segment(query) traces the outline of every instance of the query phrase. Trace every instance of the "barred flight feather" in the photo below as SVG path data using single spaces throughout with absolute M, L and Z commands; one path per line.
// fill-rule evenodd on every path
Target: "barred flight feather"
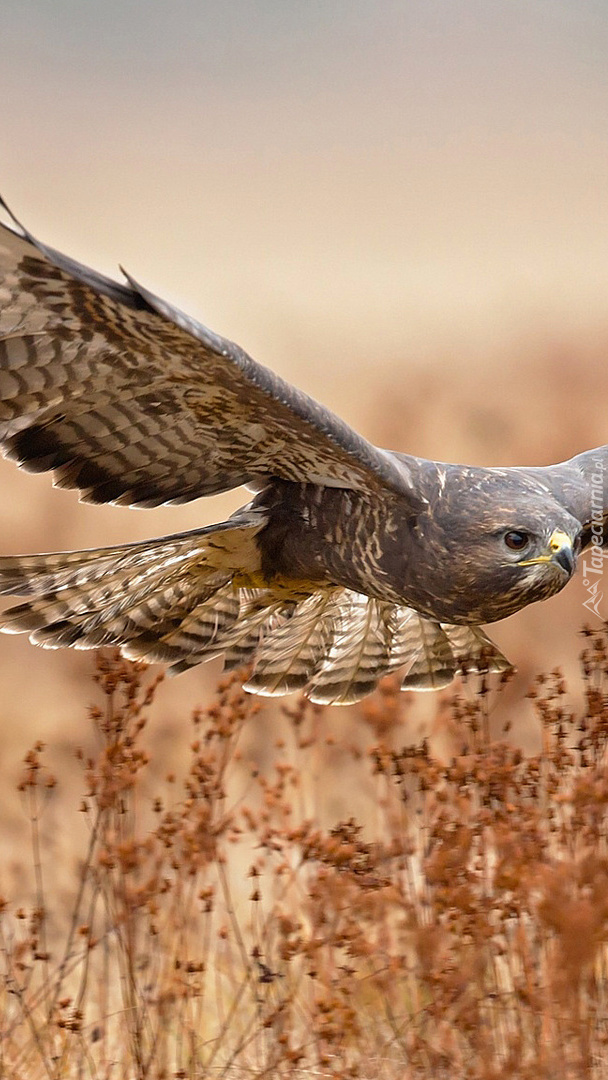
M 387 606 L 360 594 L 344 592 L 338 600 L 335 616 L 336 627 L 329 650 L 308 684 L 307 693 L 314 702 L 325 704 L 349 704 L 369 693 L 388 669 L 390 658 L 390 639 L 382 615 Z
M 224 650 L 223 641 L 228 645 L 231 630 L 236 626 L 241 609 L 239 590 L 234 588 L 231 581 L 220 586 L 207 597 L 199 597 L 199 602 L 174 625 L 159 626 L 155 630 L 153 638 L 141 637 L 136 639 L 124 650 L 126 655 L 134 659 L 143 659 L 149 662 L 165 662 L 170 664 L 169 673 L 176 674 L 203 661 L 222 654 Z M 245 633 L 247 628 L 241 627 L 241 634 Z
M 402 683 L 402 689 L 419 690 L 436 690 L 447 686 L 453 679 L 457 665 L 447 635 L 439 624 L 428 621 L 418 616 L 413 626 L 412 649 L 413 657 Z
M 332 593 L 313 595 L 301 602 L 277 628 L 270 628 L 256 652 L 254 671 L 245 685 L 246 689 L 264 696 L 281 696 L 297 690 L 306 689 L 311 677 L 323 662 L 335 632 L 335 601 Z
M 500 673 L 510 670 L 512 666 L 504 655 L 479 627 L 449 625 L 441 624 L 445 632 L 458 663 L 455 673 L 461 675 L 473 674 Z

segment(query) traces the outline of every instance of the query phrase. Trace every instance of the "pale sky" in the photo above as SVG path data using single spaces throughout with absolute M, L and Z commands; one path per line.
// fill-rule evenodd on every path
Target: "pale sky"
M 3 0 L 0 132 L 0 190 L 31 227 L 59 246 L 112 272 L 119 261 L 193 310 L 273 363 L 293 344 L 311 348 L 320 326 L 335 365 L 344 336 L 350 334 L 350 354 L 418 357 L 449 340 L 470 349 L 486 349 L 516 322 L 584 329 L 604 319 L 608 256 L 608 5 L 602 0 L 378 0 L 312 0 L 147 1 Z

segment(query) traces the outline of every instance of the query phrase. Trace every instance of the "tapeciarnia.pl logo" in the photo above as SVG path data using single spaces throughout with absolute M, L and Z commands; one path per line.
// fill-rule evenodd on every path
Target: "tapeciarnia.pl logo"
M 583 558 L 583 584 L 587 591 L 588 597 L 583 603 L 583 607 L 592 612 L 603 621 L 603 617 L 599 607 L 603 598 L 603 574 L 605 554 L 603 550 L 604 536 L 604 463 L 596 458 L 594 462 L 594 472 L 591 477 L 591 548 Z

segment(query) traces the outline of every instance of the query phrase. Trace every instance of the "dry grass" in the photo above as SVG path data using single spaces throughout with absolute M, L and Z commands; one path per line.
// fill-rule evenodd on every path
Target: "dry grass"
M 40 742 L 28 753 L 19 785 L 31 830 L 31 856 L 19 852 L 20 867 L 31 864 L 32 890 L 27 905 L 5 896 L 1 916 L 0 1075 L 13 1078 L 307 1077 L 448 1078 L 598 1078 L 608 1075 L 608 859 L 605 836 L 608 807 L 608 652 L 604 634 L 589 634 L 583 656 L 584 710 L 575 716 L 558 673 L 540 679 L 533 696 L 544 749 L 530 758 L 506 741 L 491 741 L 488 720 L 495 693 L 478 680 L 446 704 L 442 718 L 454 752 L 448 764 L 435 760 L 426 744 L 398 749 L 407 701 L 389 681 L 359 712 L 368 752 L 359 743 L 343 750 L 340 764 L 352 781 L 354 813 L 368 793 L 367 820 L 320 821 L 311 776 L 332 787 L 336 752 L 321 710 L 302 703 L 287 712 L 268 770 L 256 770 L 239 747 L 241 733 L 259 707 L 234 681 L 224 681 L 211 708 L 194 716 L 189 764 L 183 777 L 167 776 L 157 791 L 145 742 L 145 716 L 157 687 L 140 668 L 109 656 L 100 659 L 96 676 L 102 706 L 91 711 L 98 747 L 93 758 L 77 752 L 81 796 L 61 818 L 73 851 L 59 876 L 53 863 L 53 808 L 64 781 L 50 776 Z

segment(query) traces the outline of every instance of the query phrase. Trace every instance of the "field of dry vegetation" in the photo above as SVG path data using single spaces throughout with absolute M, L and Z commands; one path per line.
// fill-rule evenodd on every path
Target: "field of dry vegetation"
M 98 658 L 90 720 L 93 750 L 76 749 L 65 775 L 51 775 L 43 743 L 32 746 L 17 782 L 30 840 L 3 862 L 1 927 L 0 1076 L 14 1078 L 61 1078 L 352 1077 L 408 1080 L 520 1078 L 599 1078 L 608 1075 L 608 856 L 605 837 L 608 808 L 608 641 L 598 630 L 585 638 L 576 710 L 559 672 L 541 677 L 531 693 L 542 752 L 527 757 L 509 741 L 509 731 L 490 735 L 490 718 L 504 687 L 477 678 L 441 700 L 433 727 L 443 735 L 441 760 L 424 741 L 406 744 L 411 696 L 399 693 L 391 680 L 350 715 L 348 738 L 337 741 L 331 713 L 302 701 L 275 714 L 263 759 L 251 751 L 246 732 L 264 721 L 264 710 L 232 680 L 223 681 L 211 706 L 191 717 L 190 751 L 182 773 L 165 775 L 148 742 L 147 713 L 158 687 L 148 671 L 109 654 Z M 331 790 L 339 784 L 352 810 L 340 819 L 332 815 Z

